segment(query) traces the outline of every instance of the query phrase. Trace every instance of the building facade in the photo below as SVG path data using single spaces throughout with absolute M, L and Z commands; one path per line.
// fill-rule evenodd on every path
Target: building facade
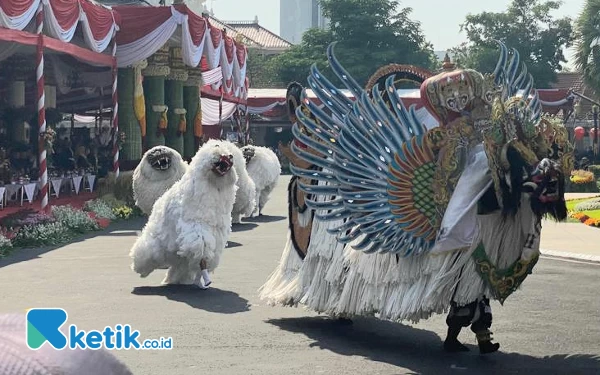
M 307 30 L 311 28 L 326 28 L 328 25 L 328 19 L 323 16 L 321 7 L 318 0 L 280 0 L 280 34 L 282 38 L 294 44 L 299 44 L 302 39 L 302 34 Z

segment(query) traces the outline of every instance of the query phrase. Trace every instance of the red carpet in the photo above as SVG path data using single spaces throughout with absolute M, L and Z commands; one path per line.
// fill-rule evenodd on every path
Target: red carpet
M 96 193 L 84 192 L 80 192 L 79 196 L 74 194 L 71 196 L 68 195 L 60 196 L 60 198 L 52 197 L 50 200 L 50 205 L 69 205 L 81 209 L 87 200 L 88 201 L 97 198 Z M 41 208 L 41 201 L 37 199 L 30 204 L 26 199 L 21 207 L 19 202 L 10 202 L 4 209 L 0 209 L 0 219 L 23 210 L 30 210 L 39 211 Z

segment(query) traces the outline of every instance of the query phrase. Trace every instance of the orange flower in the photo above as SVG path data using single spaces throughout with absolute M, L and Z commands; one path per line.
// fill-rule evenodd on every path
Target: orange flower
M 576 212 L 572 214 L 571 213 L 571 217 L 577 220 L 584 221 L 590 218 L 585 214 L 581 212 Z
M 590 226 L 600 227 L 600 219 L 589 218 L 583 223 Z

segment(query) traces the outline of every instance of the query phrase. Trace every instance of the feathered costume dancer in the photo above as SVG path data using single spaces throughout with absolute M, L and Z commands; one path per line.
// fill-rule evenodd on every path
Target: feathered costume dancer
M 400 100 L 391 74 L 367 92 L 360 87 L 335 59 L 332 45 L 328 51 L 328 58 L 334 72 L 357 99 L 353 103 L 313 66 L 308 82 L 326 108 L 320 108 L 304 96 L 296 114 L 299 120 L 292 129 L 296 139 L 291 149 L 305 165 L 291 165 L 297 188 L 304 192 L 305 211 L 315 212 L 304 260 L 298 263 L 288 245 L 280 267 L 262 289 L 261 297 L 280 304 L 303 304 L 316 311 L 334 315 L 378 315 L 381 319 L 417 321 L 448 310 L 448 333 L 444 346 L 447 351 L 468 350 L 457 339 L 461 329 L 468 326 L 476 334 L 481 354 L 497 351 L 500 345 L 492 343 L 490 298 L 503 303 L 532 271 L 539 257 L 541 221 L 546 214 L 560 221 L 565 219 L 564 182 L 573 165 L 573 150 L 564 127 L 553 119 L 541 116 L 541 105 L 531 77 L 514 49 L 511 58 L 503 44 L 494 75 L 485 75 L 473 70 L 447 70 L 421 83 L 421 99 L 430 114 L 437 118 L 439 126 L 428 129 L 412 107 L 407 109 Z
M 146 277 L 155 270 L 167 265 L 169 269 L 163 283 L 168 284 L 193 284 L 205 289 L 210 285 L 211 281 L 208 273 L 214 271 L 219 264 L 221 256 L 231 232 L 231 215 L 236 195 L 238 177 L 234 166 L 234 158 L 231 152 L 232 144 L 224 141 L 210 140 L 202 146 L 193 158 L 183 177 L 162 195 L 154 205 L 147 224 L 131 249 L 132 269 L 142 277 Z
M 179 153 L 175 150 L 165 146 L 156 146 L 147 151 L 134 171 L 132 187 L 136 205 L 147 215 L 151 214 L 152 208 L 158 199 L 178 181 L 179 181 L 186 171 L 188 166 Z
M 252 216 L 260 216 L 264 207 L 269 199 L 271 193 L 276 186 L 279 177 L 281 173 L 281 166 L 278 157 L 273 151 L 268 148 L 258 146 L 248 145 L 241 148 L 246 162 L 246 166 L 248 173 L 256 186 L 255 194 L 256 206 Z

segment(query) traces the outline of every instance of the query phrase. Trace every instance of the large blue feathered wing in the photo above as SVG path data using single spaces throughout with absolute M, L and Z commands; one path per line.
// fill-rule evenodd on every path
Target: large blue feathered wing
M 433 244 L 437 230 L 436 226 L 439 216 L 432 203 L 431 179 L 435 168 L 434 157 L 425 137 L 427 130 L 417 119 L 414 108 L 407 109 L 398 97 L 391 77 L 385 82 L 392 108 L 385 102 L 377 88 L 373 89 L 371 98 L 336 61 L 331 45 L 328 50 L 328 58 L 335 73 L 357 99 L 352 102 L 313 66 L 308 81 L 311 88 L 327 109 L 322 109 L 304 96 L 303 103 L 317 121 L 313 120 L 298 108 L 297 113 L 298 120 L 308 131 L 309 135 L 302 133 L 298 124 L 293 127 L 294 136 L 314 152 L 308 151 L 293 145 L 292 150 L 300 157 L 322 169 L 318 171 L 292 167 L 292 172 L 298 176 L 328 182 L 327 185 L 300 185 L 301 189 L 313 197 L 306 204 L 317 211 L 316 215 L 319 220 L 344 220 L 344 225 L 330 230 L 343 243 L 353 242 L 356 249 L 368 252 L 380 251 L 408 255 L 427 251 Z M 335 197 L 324 201 L 317 201 L 316 196 Z

